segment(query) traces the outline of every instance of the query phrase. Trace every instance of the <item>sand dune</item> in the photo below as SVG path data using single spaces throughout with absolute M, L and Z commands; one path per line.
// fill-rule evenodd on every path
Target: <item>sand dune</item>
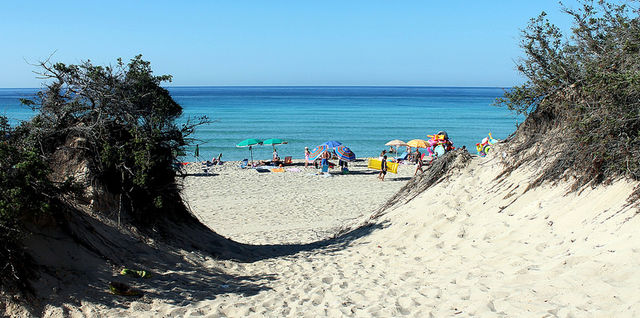
M 447 178 L 409 202 L 392 208 L 370 226 L 330 241 L 316 248 L 302 249 L 298 253 L 246 262 L 220 260 L 203 255 L 185 252 L 181 257 L 195 265 L 180 276 L 208 283 L 194 285 L 201 294 L 188 290 L 189 281 L 175 281 L 176 289 L 163 291 L 173 300 L 145 297 L 114 307 L 98 306 L 87 301 L 66 311 L 72 315 L 187 317 L 434 317 L 467 316 L 548 317 L 631 317 L 640 315 L 640 256 L 637 209 L 627 206 L 626 200 L 634 186 L 622 180 L 609 186 L 569 193 L 564 185 L 547 185 L 524 192 L 536 172 L 535 167 L 521 168 L 505 178 L 496 179 L 503 167 L 498 158 L 474 158 L 468 165 L 450 172 Z M 266 244 L 300 244 L 326 238 L 349 222 L 362 222 L 377 207 L 402 186 L 404 178 L 413 174 L 411 167 L 403 167 L 398 181 L 380 182 L 361 167 L 362 174 L 328 177 L 310 175 L 311 171 L 260 174 L 228 165 L 214 170 L 215 176 L 189 176 L 185 181 L 185 194 L 195 212 L 215 231 L 238 241 Z M 228 278 L 208 281 L 206 274 L 223 272 Z M 173 271 L 157 272 L 158 281 L 172 276 Z M 150 281 L 150 295 L 160 286 Z M 49 314 L 56 317 L 62 310 L 50 309 Z

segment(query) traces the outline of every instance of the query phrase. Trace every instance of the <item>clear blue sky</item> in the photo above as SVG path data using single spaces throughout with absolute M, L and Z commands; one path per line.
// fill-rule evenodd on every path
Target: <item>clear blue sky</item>
M 529 19 L 544 10 L 555 23 L 564 28 L 570 25 L 555 0 L 476 1 L 466 0 L 436 1 L 417 0 L 413 1 L 368 0 L 358 1 L 284 1 L 274 0 L 252 1 L 25 1 L 3 1 L 0 5 L 0 87 L 39 87 L 41 81 L 35 78 L 33 63 L 43 60 L 53 53 L 52 62 L 78 63 L 88 58 L 97 64 L 113 64 L 118 56 L 127 60 L 139 53 L 150 62 L 156 74 L 172 74 L 175 80 L 169 85 L 400 85 L 423 86 L 509 86 L 523 82 L 515 70 L 515 60 L 522 54 L 518 46 L 520 30 L 526 26 Z M 571 6 L 574 1 L 564 1 Z

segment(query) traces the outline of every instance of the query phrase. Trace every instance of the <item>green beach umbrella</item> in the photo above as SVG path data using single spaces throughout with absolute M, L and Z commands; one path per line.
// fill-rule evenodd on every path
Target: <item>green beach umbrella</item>
M 286 144 L 289 142 L 282 140 L 284 139 L 276 138 L 269 138 L 271 139 L 264 140 L 263 143 L 265 145 L 272 145 L 275 151 L 275 145 Z
M 236 147 L 249 147 L 249 148 L 251 155 L 251 162 L 253 166 L 252 146 L 257 145 L 259 145 L 263 143 L 261 140 L 253 138 L 248 138 L 250 139 L 246 139 L 237 144 Z

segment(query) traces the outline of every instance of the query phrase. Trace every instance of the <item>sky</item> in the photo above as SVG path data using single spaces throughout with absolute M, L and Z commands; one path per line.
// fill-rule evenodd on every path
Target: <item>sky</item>
M 74 64 L 87 60 L 100 65 L 114 64 L 117 58 L 129 59 L 140 53 L 150 62 L 155 73 L 173 75 L 171 86 L 455 86 L 505 87 L 524 82 L 515 69 L 516 61 L 522 54 L 519 44 L 520 30 L 525 28 L 529 20 L 545 10 L 551 21 L 566 30 L 570 25 L 568 18 L 560 10 L 557 0 L 508 0 L 392 1 L 365 0 L 282 1 L 278 0 L 249 1 L 144 1 L 34 1 L 1 1 L 0 10 L 0 87 L 40 87 L 42 82 L 34 72 L 38 70 L 33 64 L 45 60 Z M 576 2 L 564 1 L 569 7 Z

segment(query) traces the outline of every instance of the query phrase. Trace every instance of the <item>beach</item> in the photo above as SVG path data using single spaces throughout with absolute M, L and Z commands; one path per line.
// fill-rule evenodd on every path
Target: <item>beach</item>
M 181 257 L 194 267 L 177 266 L 171 270 L 158 270 L 143 288 L 148 295 L 136 300 L 123 299 L 119 306 L 105 307 L 86 302 L 69 310 L 72 314 L 144 317 L 448 317 L 495 316 L 522 317 L 632 317 L 640 314 L 640 277 L 635 275 L 640 264 L 637 208 L 625 203 L 634 186 L 623 179 L 605 187 L 569 193 L 567 185 L 547 185 L 527 190 L 527 186 L 540 168 L 533 165 L 519 169 L 507 176 L 502 175 L 504 157 L 472 158 L 468 164 L 456 163 L 442 180 L 410 201 L 396 204 L 377 218 L 370 219 L 371 213 L 397 192 L 413 174 L 414 166 L 400 166 L 398 175 L 390 174 L 383 183 L 362 162 L 354 164 L 350 175 L 315 176 L 317 169 L 292 166 L 301 170 L 259 173 L 253 169 L 240 169 L 235 162 L 228 162 L 202 175 L 198 164 L 187 168 L 190 173 L 183 181 L 185 197 L 196 215 L 214 231 L 239 242 L 273 247 L 294 246 L 295 252 L 248 261 L 236 261 L 185 251 Z M 341 229 L 354 224 L 370 224 L 330 240 Z M 170 284 L 153 283 L 171 278 Z M 53 310 L 51 317 L 62 312 Z M 160 293 L 166 298 L 153 298 Z
M 295 160 L 293 165 L 285 167 L 284 172 L 270 172 L 274 167 L 263 167 L 267 172 L 259 172 L 255 169 L 239 169 L 240 162 L 228 162 L 222 165 L 213 166 L 208 170 L 209 175 L 204 174 L 199 163 L 188 165 L 186 170 L 190 175 L 184 179 L 184 197 L 193 211 L 201 221 L 219 234 L 242 243 L 253 244 L 304 244 L 329 238 L 339 232 L 341 228 L 366 218 L 404 185 L 415 173 L 415 165 L 399 165 L 398 174 L 388 173 L 384 182 L 377 179 L 377 171 L 368 169 L 366 160 L 362 159 L 349 164 L 349 174 L 343 174 L 336 168 L 330 170 L 330 174 L 321 175 L 319 169 L 304 166 L 303 160 Z

